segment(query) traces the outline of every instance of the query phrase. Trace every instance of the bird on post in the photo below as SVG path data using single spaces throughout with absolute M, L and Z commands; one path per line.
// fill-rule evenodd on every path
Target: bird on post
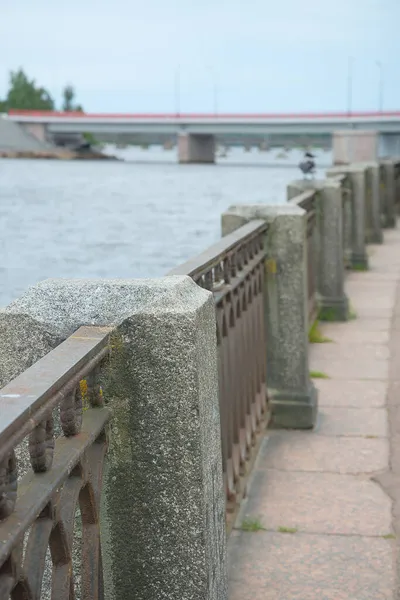
M 310 152 L 306 151 L 303 161 L 300 162 L 299 167 L 303 174 L 306 180 L 309 176 L 313 177 L 315 173 L 316 169 L 315 161 L 314 160 L 315 156 Z

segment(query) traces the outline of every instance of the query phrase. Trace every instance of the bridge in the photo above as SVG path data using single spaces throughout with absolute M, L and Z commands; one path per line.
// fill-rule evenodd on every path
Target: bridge
M 382 112 L 276 114 L 92 114 L 74 112 L 10 111 L 7 118 L 18 123 L 32 134 L 43 141 L 50 137 L 74 135 L 89 133 L 101 139 L 113 137 L 128 142 L 139 134 L 177 136 L 178 140 L 178 154 L 180 162 L 215 162 L 215 137 L 220 136 L 286 136 L 290 137 L 313 136 L 330 136 L 338 130 L 360 130 L 380 133 L 381 155 L 400 155 L 400 111 Z

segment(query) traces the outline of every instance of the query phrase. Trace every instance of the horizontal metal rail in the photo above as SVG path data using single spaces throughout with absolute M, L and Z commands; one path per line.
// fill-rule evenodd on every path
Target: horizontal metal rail
M 221 421 L 221 436 L 228 518 L 234 511 L 243 493 L 243 474 L 247 473 L 255 454 L 260 435 L 268 423 L 270 414 L 266 386 L 266 338 L 264 314 L 265 279 L 265 263 L 266 253 L 265 242 L 268 226 L 262 219 L 246 224 L 222 239 L 203 253 L 171 271 L 168 275 L 189 275 L 202 287 L 213 292 L 216 309 L 219 380 L 219 398 Z
M 103 599 L 103 575 L 102 571 L 99 517 L 103 462 L 107 446 L 106 427 L 111 415 L 105 404 L 100 380 L 102 367 L 110 352 L 109 338 L 110 328 L 82 327 L 64 342 L 0 390 L 0 578 L 1 597 L 21 597 L 31 600 L 39 598 L 46 564 L 45 555 L 50 548 L 52 568 L 51 599 L 65 598 L 65 590 L 69 590 L 74 598 L 74 582 L 78 581 L 90 598 Z M 73 571 L 72 546 L 75 541 L 74 526 L 78 509 L 82 518 L 82 531 L 79 535 L 81 558 L 81 571 L 79 575 Z M 22 478 L 18 479 L 18 461 L 30 469 Z M 58 423 L 61 435 L 55 440 L 55 423 Z

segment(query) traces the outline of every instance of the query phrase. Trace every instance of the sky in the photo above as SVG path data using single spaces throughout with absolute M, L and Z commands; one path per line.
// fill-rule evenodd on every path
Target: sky
M 11 0 L 3 0 L 0 22 L 0 98 L 6 94 L 9 71 L 21 67 L 41 85 L 47 88 L 60 106 L 62 87 L 69 82 L 75 87 L 78 101 L 87 112 L 226 112 L 298 112 L 356 110 L 378 110 L 382 92 L 384 110 L 400 110 L 400 70 L 398 66 L 400 51 L 400 0 L 242 0 L 68 0 L 19 0 L 12 5 Z

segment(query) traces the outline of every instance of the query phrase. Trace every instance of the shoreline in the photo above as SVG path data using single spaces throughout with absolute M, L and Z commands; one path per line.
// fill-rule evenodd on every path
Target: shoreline
M 0 150 L 0 159 L 30 159 L 53 160 L 110 160 L 117 161 L 121 160 L 115 156 L 111 156 L 95 151 L 83 151 L 81 152 L 77 151 L 63 150 L 57 151 L 55 150 L 35 151 Z

